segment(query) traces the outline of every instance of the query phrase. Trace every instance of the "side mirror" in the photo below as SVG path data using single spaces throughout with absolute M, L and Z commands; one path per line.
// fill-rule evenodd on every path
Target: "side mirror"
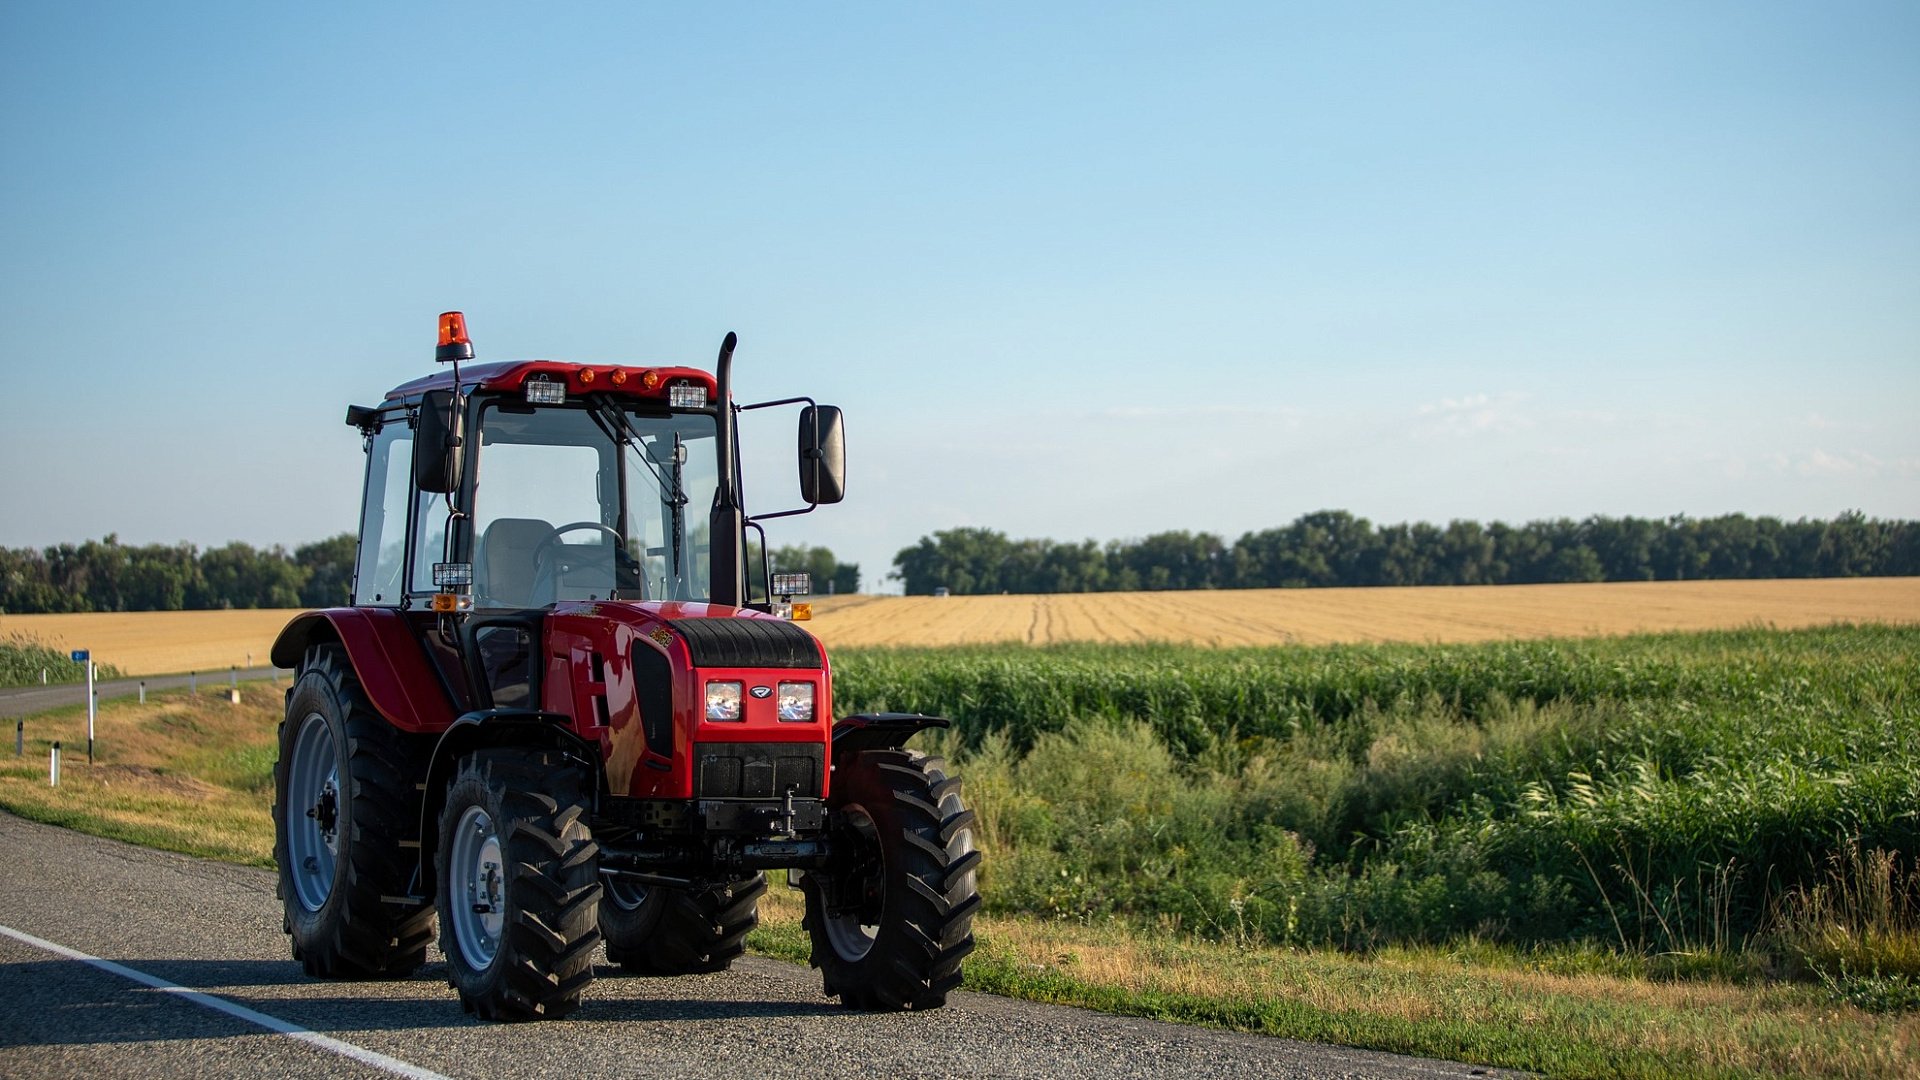
M 833 504 L 843 500 L 845 491 L 845 464 L 843 414 L 838 407 L 809 405 L 801 410 L 799 425 L 799 479 L 803 498 L 810 504 Z
M 413 474 L 418 491 L 443 494 L 455 491 L 459 487 L 463 421 L 456 410 L 457 402 L 451 389 L 425 392 L 419 407 L 413 445 Z

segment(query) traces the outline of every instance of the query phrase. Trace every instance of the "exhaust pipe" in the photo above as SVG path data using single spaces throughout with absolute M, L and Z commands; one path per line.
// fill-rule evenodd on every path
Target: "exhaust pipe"
M 738 336 L 730 330 L 722 341 L 716 365 L 717 450 L 718 481 L 716 499 L 710 517 L 710 535 L 712 539 L 710 597 L 713 602 L 737 607 L 745 604 L 744 550 L 744 518 L 738 495 L 738 469 L 735 451 L 735 428 L 731 389 L 731 367 Z

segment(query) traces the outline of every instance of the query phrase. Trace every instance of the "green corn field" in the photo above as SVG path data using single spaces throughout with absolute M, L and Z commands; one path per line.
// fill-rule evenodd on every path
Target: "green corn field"
M 924 711 L 954 720 L 939 749 L 958 760 L 988 854 L 984 886 L 990 907 L 1074 919 L 1137 918 L 1213 939 L 1366 948 L 1403 941 L 1588 942 L 1640 955 L 1711 957 L 1762 951 L 1792 966 L 1845 959 L 1906 979 L 1920 973 L 1920 628 L 1876 625 L 1444 646 L 1389 645 L 1219 650 L 1169 645 L 839 650 L 835 660 L 835 712 Z

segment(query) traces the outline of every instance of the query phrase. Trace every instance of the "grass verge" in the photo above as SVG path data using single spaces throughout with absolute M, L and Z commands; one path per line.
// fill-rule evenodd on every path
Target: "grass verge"
M 1541 1072 L 1552 1076 L 1649 1078 L 1803 1076 L 1908 1077 L 1920 1075 L 1920 1016 L 1869 1012 L 1818 988 L 1800 984 L 1651 979 L 1620 971 L 1634 962 L 1608 953 L 1561 949 L 1529 953 L 1474 944 L 1386 949 L 1364 957 L 1335 951 L 1236 947 L 1188 940 L 1119 922 L 1096 925 L 1003 916 L 976 919 L 979 946 L 966 968 L 967 989 L 1120 1014 Z M 762 954 L 804 963 L 808 952 L 798 896 L 775 883 L 749 945 Z
M 0 808 L 29 819 L 151 847 L 249 865 L 272 867 L 271 773 L 284 684 L 248 683 L 240 687 L 241 703 L 233 704 L 225 694 L 170 692 L 153 695 L 144 707 L 131 699 L 103 700 L 96 715 L 96 763 L 87 764 L 85 707 L 77 705 L 26 718 L 24 754 L 0 756 Z M 56 740 L 62 744 L 60 785 L 49 784 L 50 748 Z

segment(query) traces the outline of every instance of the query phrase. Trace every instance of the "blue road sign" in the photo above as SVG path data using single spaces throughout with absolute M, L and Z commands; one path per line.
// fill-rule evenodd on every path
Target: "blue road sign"
M 90 657 L 90 652 L 87 650 L 73 650 L 70 655 L 72 660 L 76 662 L 87 661 Z

